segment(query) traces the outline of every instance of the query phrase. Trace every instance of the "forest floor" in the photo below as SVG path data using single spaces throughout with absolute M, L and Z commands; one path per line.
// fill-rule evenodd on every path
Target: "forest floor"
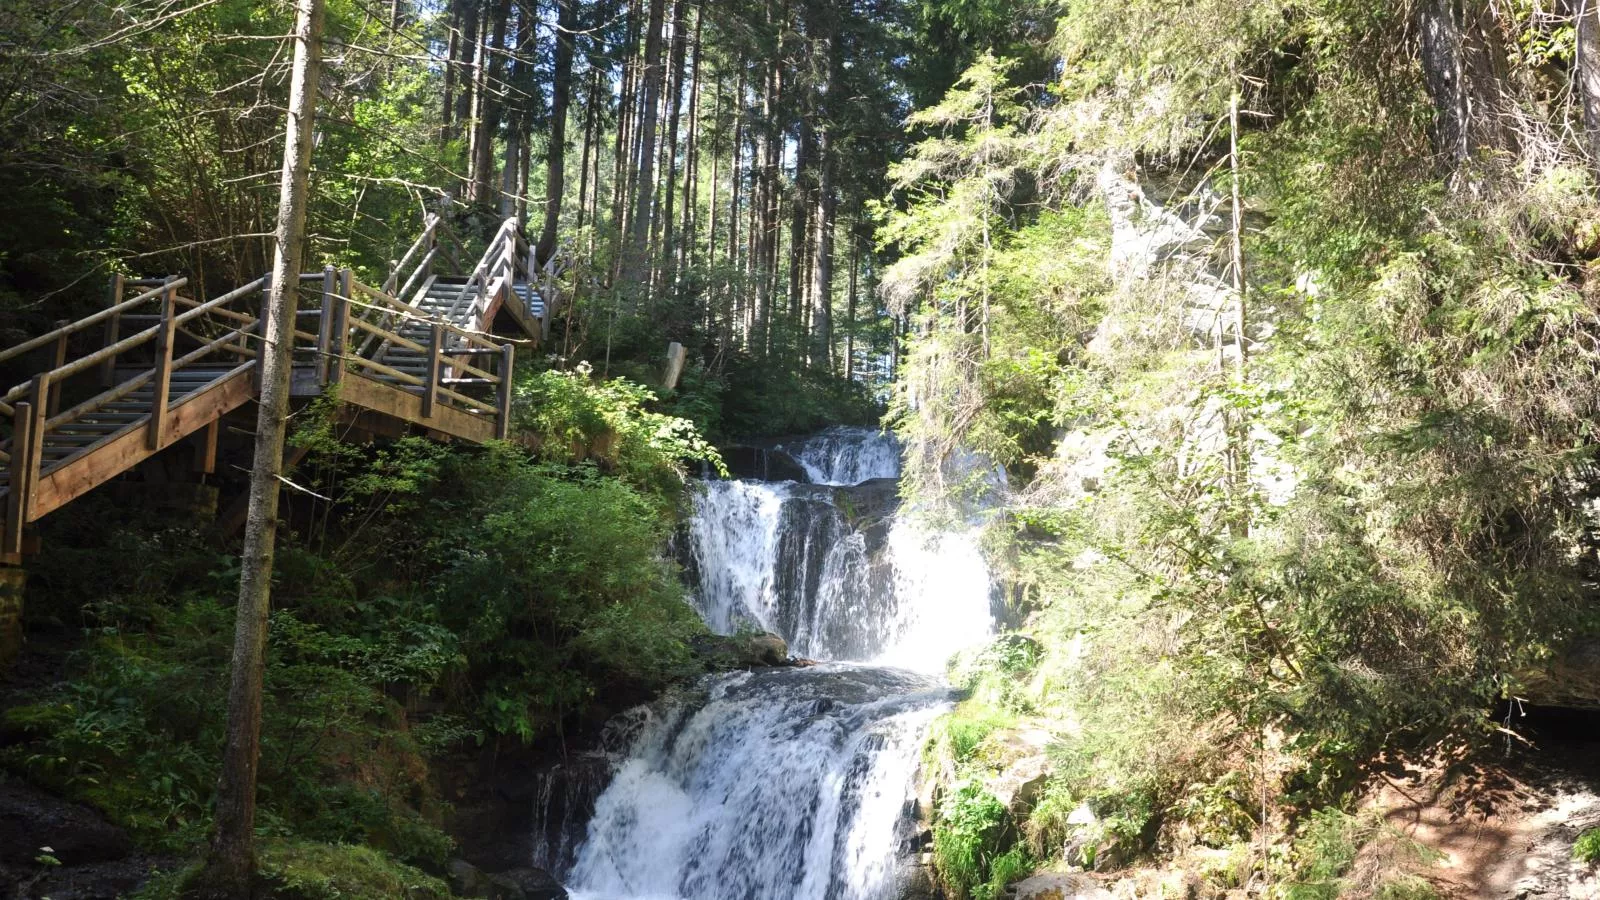
M 1532 725 L 1494 751 L 1471 754 L 1440 752 L 1427 760 L 1395 762 L 1382 774 L 1367 802 L 1388 824 L 1421 847 L 1430 859 L 1417 865 L 1417 873 L 1432 883 L 1440 896 L 1462 900 L 1600 900 L 1600 873 L 1595 865 L 1574 861 L 1571 851 L 1579 834 L 1600 826 L 1600 715 L 1534 716 Z M 1372 868 L 1382 868 L 1382 860 L 1367 860 Z

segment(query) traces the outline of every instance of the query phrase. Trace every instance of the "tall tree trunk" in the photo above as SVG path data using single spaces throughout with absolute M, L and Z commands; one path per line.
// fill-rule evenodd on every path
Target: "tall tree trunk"
M 683 195 L 683 212 L 680 235 L 677 267 L 680 271 L 693 265 L 698 247 L 699 195 L 701 159 L 702 125 L 701 98 L 704 81 L 702 67 L 703 59 L 701 39 L 705 14 L 703 7 L 697 6 L 695 27 L 692 39 L 693 51 L 689 106 L 689 129 L 686 141 Z M 714 106 L 713 123 L 720 109 Z
M 676 265 L 676 219 L 677 151 L 681 122 L 682 98 L 686 76 L 687 37 L 685 28 L 687 3 L 683 0 L 675 0 L 673 11 L 672 41 L 669 66 L 671 73 L 670 88 L 666 106 L 668 119 L 666 133 L 663 143 L 665 164 L 662 171 L 663 197 L 660 220 L 661 242 L 658 250 L 661 272 L 660 283 L 663 290 L 669 288 L 675 279 Z
M 591 151 L 598 157 L 598 148 L 593 146 L 595 141 L 596 109 L 599 99 L 599 69 L 591 67 L 589 74 L 589 89 L 585 106 L 584 127 L 580 165 L 580 180 L 578 200 L 577 227 L 580 231 L 585 226 L 590 182 L 590 167 Z M 594 188 L 598 192 L 598 183 Z
M 641 83 L 641 120 L 636 157 L 636 184 L 624 272 L 624 280 L 635 285 L 647 282 L 648 275 L 651 211 L 655 187 L 656 136 L 663 78 L 661 59 L 667 0 L 650 0 Z
M 510 0 L 498 0 L 483 28 L 484 42 L 480 52 L 478 91 L 479 96 L 476 102 L 472 162 L 469 168 L 471 183 L 468 199 L 481 204 L 493 204 L 494 141 L 498 132 L 504 105 L 498 98 L 503 92 L 506 79 L 506 58 L 504 51 L 510 8 Z
M 847 381 L 854 379 L 854 347 L 857 325 L 857 317 L 860 239 L 858 234 L 859 218 L 851 223 L 850 234 L 850 263 L 845 342 L 844 377 Z
M 1416 8 L 1424 82 L 1435 108 L 1434 138 L 1438 151 L 1457 167 L 1482 149 L 1494 151 L 1515 149 L 1517 142 L 1515 127 L 1504 119 L 1512 106 L 1503 89 L 1508 65 L 1495 11 L 1485 0 L 1422 0 Z
M 1576 75 L 1582 98 L 1583 121 L 1592 168 L 1600 168 L 1600 0 L 1568 0 L 1576 3 Z
M 452 141 L 456 137 L 457 74 L 460 63 L 459 57 L 468 41 L 463 32 L 463 19 L 472 0 L 453 0 L 448 18 L 448 34 L 445 64 L 443 68 L 443 80 L 440 140 L 442 144 Z
M 282 458 L 288 408 L 292 341 L 303 249 L 323 20 L 323 0 L 297 0 L 293 62 L 275 239 L 276 250 L 264 323 L 261 386 L 243 551 L 229 694 L 228 720 L 215 817 L 215 831 L 202 882 L 220 896 L 249 897 L 249 885 L 255 869 L 254 834 L 265 658 Z
M 571 79 L 574 51 L 574 34 L 578 25 L 576 0 L 558 0 L 558 20 L 552 80 L 552 103 L 547 154 L 546 199 L 543 224 L 536 251 L 537 260 L 542 264 L 554 254 L 564 189 L 566 130 L 571 91 Z

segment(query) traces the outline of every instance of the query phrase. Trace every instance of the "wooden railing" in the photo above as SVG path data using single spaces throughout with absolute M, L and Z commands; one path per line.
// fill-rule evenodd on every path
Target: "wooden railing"
M 507 438 L 510 428 L 514 347 L 508 343 L 495 343 L 483 335 L 439 318 L 421 316 L 412 305 L 354 280 L 350 270 L 334 271 L 331 267 L 325 272 L 322 317 L 323 376 L 325 383 L 339 383 L 347 371 L 362 374 L 421 394 L 423 418 L 431 417 L 436 407 L 445 406 L 478 416 L 494 417 L 494 437 Z M 421 376 L 387 365 L 379 360 L 380 353 L 350 353 L 348 348 L 366 345 L 406 348 L 422 354 L 428 360 Z M 412 320 L 426 323 L 430 331 L 425 341 L 417 342 L 399 333 Z M 352 315 L 352 306 L 366 314 Z M 486 358 L 490 361 L 480 366 L 474 362 Z
M 0 416 L 11 418 L 12 438 L 0 444 L 0 463 L 8 474 L 2 555 L 20 554 L 23 526 L 199 428 L 208 428 L 205 452 L 214 463 L 218 418 L 259 392 L 262 309 L 268 307 L 269 279 L 265 276 L 208 301 L 187 296 L 188 279 L 176 277 L 136 280 L 114 276 L 107 308 L 0 352 L 0 365 L 42 349 L 49 354 L 42 371 L 0 395 Z M 513 293 L 516 281 L 536 284 L 533 253 L 514 220 L 502 225 L 455 303 L 470 304 L 467 316 L 426 316 L 417 308 L 439 261 L 459 259 L 461 248 L 436 215 L 428 216 L 421 236 L 395 264 L 381 289 L 359 283 L 349 269 L 301 274 L 300 283 L 321 282 L 321 303 L 312 302 L 303 286 L 290 345 L 296 380 L 315 393 L 355 375 L 387 386 L 368 385 L 363 397 L 410 422 L 471 440 L 510 435 L 514 349 L 458 322 L 480 323 L 500 292 Z M 426 361 L 420 375 L 383 362 L 385 347 L 405 348 Z M 549 291 L 558 272 L 554 259 L 538 273 L 540 291 Z M 207 370 L 181 379 L 180 398 L 174 397 L 174 376 L 202 363 Z M 63 470 L 105 449 L 108 454 L 82 469 Z M 420 398 L 394 402 L 395 390 Z M 424 339 L 408 325 L 426 324 Z M 211 391 L 226 389 L 207 403 L 200 400 Z M 551 294 L 545 292 L 547 321 Z

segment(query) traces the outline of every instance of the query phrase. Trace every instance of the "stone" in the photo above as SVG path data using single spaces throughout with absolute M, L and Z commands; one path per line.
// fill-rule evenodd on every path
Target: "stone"
M 1112 894 L 1093 878 L 1083 873 L 1044 873 L 1034 875 L 1016 884 L 1011 889 L 1013 900 L 1110 900 Z
M 803 467 L 787 452 L 775 448 L 739 445 L 720 448 L 726 466 L 733 477 L 766 481 L 788 481 L 808 483 L 809 477 Z

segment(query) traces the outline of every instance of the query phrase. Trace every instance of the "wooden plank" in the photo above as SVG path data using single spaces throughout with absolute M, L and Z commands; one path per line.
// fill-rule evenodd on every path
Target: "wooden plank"
M 231 538 L 243 527 L 248 516 L 249 502 L 249 491 L 245 490 L 235 497 L 219 516 L 215 528 L 216 537 L 225 540 Z M 282 467 L 284 471 L 290 470 L 302 460 L 309 452 L 309 447 L 289 444 L 285 446 Z
M 147 447 L 154 452 L 163 446 L 169 402 L 175 328 L 175 306 L 176 288 L 170 287 L 162 298 L 162 320 L 157 337 L 157 351 L 154 381 L 154 393 L 147 435 Z
M 216 419 L 204 427 L 197 443 L 194 470 L 204 474 L 215 474 L 217 453 L 220 430 L 220 419 Z
M 161 449 L 149 449 L 144 429 L 136 429 L 121 434 L 89 453 L 39 479 L 29 508 L 28 521 L 35 521 L 132 467 Z M 258 366 L 252 361 L 238 367 L 208 388 L 182 398 L 169 412 L 163 438 L 165 447 L 194 433 L 250 400 L 253 395 L 251 374 Z
M 496 438 L 502 440 L 509 438 L 511 422 L 514 380 L 513 376 L 514 354 L 514 345 L 507 343 L 503 348 L 498 393 L 499 407 L 496 422 Z
M 363 376 L 348 377 L 340 393 L 341 401 L 415 424 L 422 425 L 474 443 L 481 443 L 494 438 L 495 425 L 492 417 L 476 415 L 448 406 L 440 405 L 435 408 L 433 418 L 424 419 L 421 408 L 421 397 Z
M 64 333 L 70 334 L 99 323 L 121 312 L 161 295 L 165 288 L 156 288 L 86 317 L 61 328 L 6 349 L 0 352 L 0 363 L 32 350 L 54 342 Z M 174 289 L 187 285 L 187 279 L 180 278 L 173 282 Z
M 13 446 L 19 449 L 10 458 L 10 489 L 7 497 L 3 541 L 0 545 L 0 551 L 21 555 L 23 527 L 26 521 L 27 477 L 30 468 L 28 454 L 21 449 L 31 445 L 31 426 L 34 420 L 31 403 L 25 401 L 15 404 Z
M 60 368 L 66 364 L 68 335 L 64 330 L 54 346 L 53 361 L 50 367 L 52 371 Z M 56 391 L 51 395 L 46 412 L 46 416 L 53 416 L 59 409 L 61 391 Z M 58 327 L 64 327 L 67 322 L 58 322 Z
M 51 373 L 42 373 L 34 377 L 32 384 L 31 420 L 28 426 L 28 441 L 26 445 L 16 445 L 21 451 L 25 461 L 24 477 L 20 485 L 13 483 L 12 490 L 21 490 L 23 497 L 24 521 L 32 521 L 34 507 L 36 506 L 37 486 L 42 465 L 46 418 L 44 414 L 48 404 L 48 396 L 52 388 Z

